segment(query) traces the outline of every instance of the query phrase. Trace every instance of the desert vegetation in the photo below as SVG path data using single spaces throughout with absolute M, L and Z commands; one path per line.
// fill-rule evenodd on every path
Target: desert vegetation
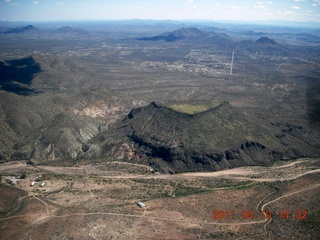
M 164 235 L 169 239 L 280 239 L 284 236 L 303 239 L 315 239 L 319 236 L 318 223 L 320 134 L 319 127 L 319 32 L 314 29 L 288 28 L 251 25 L 253 26 L 216 25 L 209 23 L 147 22 L 141 23 L 127 22 L 78 23 L 74 27 L 39 24 L 1 30 L 0 35 L 0 163 L 0 239 L 162 239 Z M 147 207 L 137 207 L 137 201 L 142 201 Z M 219 213 L 213 218 L 215 209 Z

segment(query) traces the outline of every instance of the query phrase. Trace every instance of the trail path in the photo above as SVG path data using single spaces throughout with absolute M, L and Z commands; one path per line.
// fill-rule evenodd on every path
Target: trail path
M 298 164 L 306 162 L 306 163 L 314 161 L 311 159 L 301 159 L 280 166 L 264 167 L 261 169 L 263 167 L 243 167 L 213 172 L 193 172 L 177 174 L 124 174 L 117 175 L 111 174 L 107 171 L 96 169 L 95 170 L 95 166 L 90 166 L 93 171 L 97 170 L 97 177 L 106 178 L 112 178 L 117 179 L 121 178 L 132 179 L 136 178 L 147 179 L 152 179 L 150 178 L 159 179 L 185 178 L 196 177 L 220 177 L 237 179 L 242 180 L 247 180 L 261 182 L 266 182 L 292 180 L 305 175 L 320 172 L 320 169 L 313 170 L 309 170 L 305 169 L 298 174 L 292 176 L 279 178 L 280 177 L 268 177 L 252 178 L 247 176 L 254 176 L 263 172 L 270 170 L 278 170 L 280 171 Z M 87 174 L 83 171 L 87 168 L 85 167 L 70 167 L 48 166 L 36 166 L 37 169 L 56 174 L 72 175 L 76 176 L 84 176 Z M 20 163 L 12 163 L 10 164 L 6 164 L 0 165 L 0 172 L 4 172 L 9 170 L 13 170 L 22 169 L 28 167 L 24 164 Z M 121 164 L 135 166 L 139 167 L 143 167 L 150 170 L 154 170 L 149 166 L 138 164 L 125 162 L 115 161 L 113 162 L 106 162 L 105 165 L 116 164 Z M 32 166 L 27 166 L 30 168 Z

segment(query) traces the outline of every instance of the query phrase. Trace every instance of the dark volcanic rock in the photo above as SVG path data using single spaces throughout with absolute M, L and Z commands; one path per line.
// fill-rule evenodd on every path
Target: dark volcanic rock
M 226 102 L 221 103 L 218 107 L 192 115 L 176 111 L 166 106 L 154 102 L 142 108 L 133 109 L 121 123 L 104 137 L 102 141 L 103 148 L 108 149 L 104 154 L 117 158 L 129 159 L 150 164 L 164 171 L 178 172 L 207 170 L 211 171 L 247 165 L 266 165 L 278 159 L 300 157 L 296 154 L 300 151 L 292 151 L 296 146 L 287 146 L 275 136 L 279 128 L 264 120 L 256 117 L 247 116 Z M 128 148 L 132 145 L 130 155 Z M 127 147 L 124 152 L 124 143 Z

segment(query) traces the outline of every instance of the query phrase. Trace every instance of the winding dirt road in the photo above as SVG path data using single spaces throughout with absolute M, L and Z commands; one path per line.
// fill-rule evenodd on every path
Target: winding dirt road
M 145 218 L 155 220 L 172 221 L 176 222 L 189 223 L 203 225 L 229 226 L 249 225 L 256 224 L 268 224 L 273 218 L 268 219 L 258 220 L 247 222 L 224 223 L 210 222 L 193 221 L 189 220 L 170 218 L 161 217 L 153 216 L 148 216 L 144 214 L 143 215 L 127 214 L 107 212 L 80 213 L 74 213 L 62 215 L 57 215 L 50 213 L 47 203 L 41 199 L 33 195 L 33 197 L 45 205 L 46 209 L 46 213 L 37 214 L 32 216 L 39 216 L 48 215 L 55 218 L 62 218 L 76 216 L 104 215 L 118 216 L 138 218 Z M 273 203 L 281 200 L 292 195 L 311 190 L 316 188 L 320 188 L 320 184 L 315 184 L 315 185 L 303 188 L 297 191 L 288 193 L 266 203 L 261 207 L 261 211 L 264 211 L 267 206 Z M 1 218 L 0 221 L 16 218 L 20 218 L 25 217 L 31 215 L 19 215 L 5 218 Z M 258 204 L 257 209 L 261 202 L 274 193 L 274 192 L 267 194 Z

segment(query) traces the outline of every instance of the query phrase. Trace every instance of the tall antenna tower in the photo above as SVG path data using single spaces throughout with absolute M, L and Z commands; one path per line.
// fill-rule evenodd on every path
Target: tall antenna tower
M 233 50 L 232 55 L 232 57 L 230 69 L 230 75 L 232 75 L 233 68 L 234 54 L 235 50 Z

